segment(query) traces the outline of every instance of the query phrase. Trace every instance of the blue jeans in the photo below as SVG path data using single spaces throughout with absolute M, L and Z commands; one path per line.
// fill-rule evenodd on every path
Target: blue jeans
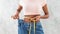
M 18 20 L 18 34 L 28 34 L 29 26 L 30 24 L 25 22 L 23 21 L 25 20 L 19 19 Z M 35 34 L 44 34 L 43 29 L 41 25 L 40 21 L 36 23 L 36 29 Z M 31 26 L 32 26 L 31 29 L 31 34 L 34 34 L 34 30 L 33 25 L 35 24 L 31 23 Z

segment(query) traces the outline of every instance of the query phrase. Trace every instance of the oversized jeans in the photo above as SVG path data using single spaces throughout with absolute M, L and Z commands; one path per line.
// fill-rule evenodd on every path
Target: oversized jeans
M 30 24 L 26 22 L 23 21 L 25 20 L 19 19 L 18 20 L 18 34 L 28 34 Z M 41 21 L 37 22 L 36 23 L 36 29 L 35 34 L 44 34 L 43 29 L 40 22 Z M 34 30 L 33 25 L 35 24 L 31 23 L 31 27 L 32 25 L 31 29 L 31 33 L 29 34 L 34 34 Z

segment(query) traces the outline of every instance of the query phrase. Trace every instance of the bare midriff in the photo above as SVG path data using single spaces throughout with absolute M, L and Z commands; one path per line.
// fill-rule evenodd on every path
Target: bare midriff
M 40 14 L 36 14 L 38 15 L 24 15 L 24 21 L 27 22 L 31 22 L 31 20 L 29 19 L 34 18 L 37 16 L 40 16 Z

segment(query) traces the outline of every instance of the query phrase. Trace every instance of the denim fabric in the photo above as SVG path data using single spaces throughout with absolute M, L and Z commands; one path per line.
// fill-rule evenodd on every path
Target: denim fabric
M 25 22 L 23 21 L 25 20 L 19 19 L 18 20 L 18 34 L 28 34 L 30 24 Z M 40 22 L 37 22 L 36 25 L 36 30 L 35 34 L 44 34 L 43 29 Z M 31 30 L 31 34 L 34 34 L 34 30 L 33 25 L 35 24 L 31 23 L 31 27 L 32 25 Z

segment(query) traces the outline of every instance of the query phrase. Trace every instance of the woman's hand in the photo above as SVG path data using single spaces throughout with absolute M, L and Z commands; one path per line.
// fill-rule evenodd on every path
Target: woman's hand
M 11 16 L 13 19 L 19 19 L 19 15 L 18 11 L 15 15 Z
M 37 23 L 38 20 L 39 22 L 40 20 L 40 16 L 36 16 L 35 18 Z

